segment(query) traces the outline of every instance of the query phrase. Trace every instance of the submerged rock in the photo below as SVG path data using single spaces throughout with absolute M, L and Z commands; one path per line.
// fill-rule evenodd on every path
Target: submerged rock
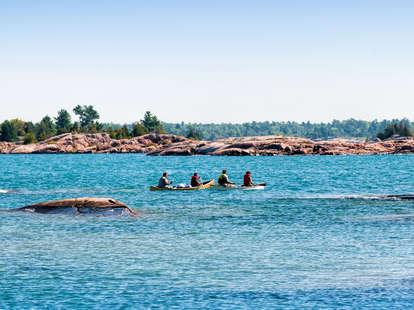
M 85 214 L 110 215 L 128 215 L 132 216 L 136 215 L 136 212 L 128 206 L 114 199 L 108 198 L 92 198 L 86 197 L 84 198 L 66 199 L 62 200 L 50 201 L 34 204 L 11 210 L 12 211 L 18 211 L 47 214 L 70 214 L 74 215 Z

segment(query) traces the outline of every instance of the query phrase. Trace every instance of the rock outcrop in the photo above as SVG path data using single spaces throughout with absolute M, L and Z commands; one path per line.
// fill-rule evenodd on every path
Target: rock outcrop
M 109 198 L 91 198 L 87 197 L 85 198 L 80 198 L 50 201 L 44 202 L 10 210 L 11 211 L 18 211 L 47 214 L 68 214 L 77 215 L 81 214 L 112 215 L 127 215 L 132 216 L 136 215 L 136 211 L 135 211 L 126 205 L 116 200 Z
M 229 138 L 213 141 L 184 141 L 159 147 L 155 150 L 147 153 L 149 155 L 191 155 L 244 156 L 265 156 L 288 155 L 331 155 L 362 154 L 395 154 L 414 153 L 414 139 L 410 138 L 403 138 L 381 141 L 363 141 L 355 140 L 337 139 L 326 141 L 314 141 L 309 139 L 277 136 L 265 136 L 261 137 L 251 137 Z
M 35 144 L 24 145 L 6 142 L 0 142 L 0 153 L 4 154 L 57 153 L 144 153 L 155 156 L 180 155 L 180 156 L 197 155 L 240 156 L 310 155 L 371 154 L 397 154 L 414 153 L 414 138 L 395 138 L 382 141 L 370 141 L 339 139 L 324 141 L 314 141 L 309 139 L 278 136 L 245 137 L 235 138 L 229 138 L 213 141 L 197 141 L 178 136 L 166 134 L 150 134 L 130 139 L 113 140 L 106 133 L 89 134 L 78 134 L 66 133 Z

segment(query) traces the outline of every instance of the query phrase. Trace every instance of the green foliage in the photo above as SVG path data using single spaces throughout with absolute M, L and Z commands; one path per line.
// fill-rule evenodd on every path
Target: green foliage
M 190 139 L 197 140 L 201 140 L 201 136 L 198 131 L 193 128 L 190 128 L 190 129 L 186 137 Z
M 10 123 L 15 127 L 17 131 L 17 135 L 20 136 L 24 136 L 26 132 L 25 131 L 25 122 L 22 120 L 15 118 L 17 119 L 14 119 L 10 120 Z
M 412 130 L 410 129 L 409 124 L 407 120 L 402 120 L 399 122 L 395 122 L 391 124 L 387 125 L 383 132 L 379 132 L 377 135 L 378 138 L 382 140 L 385 139 L 392 137 L 394 135 L 398 135 L 402 137 L 406 137 L 413 136 L 414 134 Z
M 79 122 L 74 122 L 71 129 L 71 132 L 75 133 L 79 133 L 80 131 L 80 129 Z
M 115 129 L 111 126 L 108 127 L 106 131 L 110 136 L 113 139 L 127 139 L 131 138 L 131 136 L 127 125 L 123 125 L 122 127 L 118 127 Z
M 96 122 L 94 124 L 96 128 L 96 129 L 98 132 L 102 132 L 104 128 L 104 125 L 102 123 Z
M 144 118 L 145 119 L 141 120 L 142 127 L 143 125 L 147 130 L 148 132 L 153 133 L 157 133 L 161 134 L 166 132 L 162 124 L 158 118 L 149 111 L 147 111 L 144 116 Z
M 371 139 L 375 138 L 378 132 L 383 130 L 388 125 L 399 120 L 368 121 L 349 119 L 342 121 L 335 120 L 329 123 L 291 122 L 254 122 L 238 124 L 223 123 L 219 124 L 176 123 L 163 123 L 164 128 L 168 133 L 178 135 L 187 136 L 191 128 L 197 131 L 206 140 L 213 140 L 232 137 L 275 135 L 302 137 L 313 139 L 348 138 L 367 138 Z
M 56 133 L 56 129 L 55 125 L 53 121 L 49 116 L 45 116 L 38 125 L 36 123 L 35 130 L 37 140 L 41 141 L 51 137 L 55 135 Z
M 30 122 L 25 122 L 25 124 L 24 129 L 26 133 L 34 132 L 35 128 L 35 126 L 32 122 L 28 121 Z
M 167 133 L 162 125 L 158 125 L 160 126 L 156 126 L 153 131 L 154 133 L 161 134 L 165 134 Z
M 80 127 L 86 129 L 86 130 L 90 128 L 95 124 L 95 128 L 97 127 L 97 123 L 95 123 L 99 118 L 100 117 L 98 112 L 94 109 L 92 105 L 86 106 L 87 105 L 82 106 L 78 105 L 73 109 L 73 111 L 79 118 Z
M 108 133 L 111 139 L 116 139 L 115 132 L 112 126 L 110 126 L 104 131 L 107 133 Z
M 62 109 L 58 111 L 58 114 L 56 118 L 55 117 L 56 129 L 58 134 L 69 132 L 72 128 L 71 119 L 71 117 L 68 111 L 64 109 Z
M 37 142 L 35 134 L 32 132 L 27 133 L 24 137 L 24 144 L 28 144 L 35 143 Z
M 84 127 L 82 131 L 85 132 L 93 133 L 102 132 L 103 130 L 103 124 L 97 123 L 99 122 L 94 122 L 88 127 Z
M 141 136 L 147 134 L 148 132 L 147 128 L 145 127 L 141 124 L 137 122 L 137 123 L 134 124 L 131 134 L 133 138 L 134 137 Z
M 126 139 L 130 138 L 130 134 L 128 129 L 126 125 L 124 125 L 124 126 L 115 130 L 115 134 L 117 138 L 118 139 Z
M 1 124 L 0 129 L 1 127 L 0 141 L 13 142 L 17 140 L 18 132 L 17 128 L 13 125 L 13 123 L 7 120 L 6 120 Z
M 398 120 L 367 121 L 351 119 L 341 121 L 335 120 L 329 123 L 291 122 L 254 122 L 238 124 L 223 123 L 219 124 L 184 123 L 163 123 L 148 110 L 141 121 L 130 125 L 112 124 L 105 124 L 105 130 L 113 139 L 121 139 L 144 135 L 150 132 L 155 133 L 167 133 L 188 137 L 192 139 L 198 139 L 213 140 L 230 137 L 276 135 L 304 137 L 316 140 L 321 139 L 340 138 L 353 138 L 372 139 L 377 137 L 385 139 L 395 134 L 402 136 L 412 136 L 413 132 L 410 128 L 413 124 L 406 119 Z M 71 123 L 68 111 L 60 110 L 56 118 L 56 126 L 51 118 L 47 116 L 39 123 L 35 124 L 17 119 L 5 121 L 0 124 L 0 141 L 17 141 L 18 136 L 24 136 L 27 142 L 36 140 L 41 141 L 61 132 L 104 132 L 104 125 L 97 122 L 99 115 L 91 106 L 82 106 L 78 105 L 74 110 L 79 117 L 81 123 L 77 122 Z M 34 133 L 35 139 L 29 134 Z

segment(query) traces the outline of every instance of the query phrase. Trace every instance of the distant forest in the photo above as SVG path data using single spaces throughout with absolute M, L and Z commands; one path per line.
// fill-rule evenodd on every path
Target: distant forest
M 177 135 L 187 135 L 190 130 L 198 132 L 201 138 L 207 140 L 213 140 L 230 137 L 256 136 L 271 135 L 278 135 L 309 138 L 314 139 L 351 138 L 364 138 L 371 139 L 376 138 L 378 133 L 384 131 L 386 127 L 392 124 L 401 123 L 411 128 L 413 124 L 406 119 L 398 120 L 365 121 L 361 120 L 349 119 L 341 121 L 336 120 L 327 123 L 293 122 L 254 122 L 238 124 L 211 124 L 181 123 L 177 124 L 171 123 L 162 123 L 166 132 Z
M 73 113 L 78 117 L 73 123 L 70 113 L 64 109 L 59 110 L 56 117 L 51 117 L 47 115 L 38 123 L 16 119 L 6 120 L 0 123 L 0 141 L 17 142 L 28 144 L 47 139 L 55 135 L 69 132 L 76 133 L 89 133 L 106 132 L 114 139 L 126 139 L 150 133 L 165 133 L 183 136 L 197 140 L 214 140 L 231 137 L 275 135 L 310 138 L 315 140 L 319 139 L 348 138 L 373 139 L 377 137 L 381 139 L 386 139 L 393 136 L 414 136 L 413 125 L 408 119 L 397 120 L 367 121 L 352 119 L 340 121 L 336 120 L 327 123 L 293 122 L 253 122 L 238 124 L 225 123 L 219 124 L 184 123 L 164 123 L 149 111 L 145 112 L 143 119 L 131 124 L 98 123 L 100 116 L 93 106 L 77 106 L 73 109 Z
M 166 133 L 177 135 L 186 136 L 198 135 L 200 139 L 207 140 L 214 140 L 231 137 L 278 135 L 316 139 L 351 138 L 374 139 L 387 128 L 395 124 L 399 124 L 408 128 L 414 128 L 414 122 L 411 122 L 407 119 L 378 120 L 370 121 L 352 119 L 342 120 L 344 121 L 334 120 L 328 123 L 294 122 L 254 122 L 256 121 L 238 124 L 226 123 L 217 124 L 211 123 L 207 124 L 197 123 L 171 123 L 161 122 L 162 126 Z M 104 128 L 120 128 L 124 125 L 111 123 L 105 123 Z M 131 130 L 134 124 L 130 124 L 126 126 Z M 399 134 L 398 130 L 393 132 Z

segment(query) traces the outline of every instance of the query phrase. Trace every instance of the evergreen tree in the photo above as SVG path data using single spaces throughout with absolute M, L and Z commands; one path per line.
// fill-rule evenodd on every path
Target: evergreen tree
M 75 133 L 79 133 L 80 131 L 80 129 L 79 122 L 74 122 L 72 127 L 71 130 L 71 131 Z
M 190 128 L 190 129 L 187 135 L 187 138 L 194 140 L 201 140 L 201 136 L 198 131 L 193 128 Z
M 116 139 L 115 131 L 114 130 L 112 126 L 109 126 L 106 131 L 109 135 L 111 139 Z
M 37 142 L 36 137 L 34 133 L 34 132 L 30 131 L 32 132 L 27 133 L 24 137 L 24 144 L 28 144 L 35 143 Z
M 10 122 L 10 121 L 6 120 L 1 124 L 0 128 L 1 127 L 0 141 L 13 142 L 17 140 L 18 132 L 17 128 Z
M 92 105 L 86 106 L 87 105 L 82 106 L 78 105 L 73 109 L 73 112 L 79 117 L 80 127 L 83 128 L 88 129 L 95 121 L 99 119 L 99 113 L 94 109 Z
M 120 128 L 116 128 L 113 133 L 112 138 L 117 139 L 126 139 L 130 138 L 128 127 L 125 125 Z
M 147 111 L 144 116 L 144 118 L 145 119 L 141 120 L 141 124 L 149 131 L 147 132 L 156 133 L 165 133 L 163 126 L 158 118 L 149 111 Z
M 72 127 L 71 121 L 71 117 L 68 111 L 64 109 L 62 109 L 58 111 L 58 114 L 56 118 L 55 119 L 56 125 L 56 129 L 58 134 L 69 132 L 71 131 Z
M 25 131 L 25 122 L 22 120 L 15 118 L 17 119 L 14 119 L 10 120 L 10 123 L 15 127 L 17 131 L 17 135 L 20 136 L 24 136 L 26 132 Z
M 36 127 L 36 136 L 37 140 L 41 141 L 51 137 L 55 135 L 56 133 L 56 129 L 55 125 L 53 121 L 49 116 L 45 116 L 41 121 Z
M 35 125 L 31 122 L 25 122 L 25 126 L 24 131 L 25 129 L 26 134 L 29 133 L 33 133 L 35 129 Z
M 137 123 L 134 124 L 131 134 L 133 138 L 134 137 L 141 136 L 147 134 L 148 132 L 147 128 L 145 127 L 141 124 L 137 122 Z
M 124 125 L 120 130 L 120 139 L 129 139 L 130 137 L 130 135 L 127 125 Z
M 409 122 L 406 120 L 402 120 L 398 123 L 399 122 L 394 122 L 390 124 L 385 128 L 383 132 L 379 132 L 377 135 L 378 138 L 382 140 L 392 137 L 394 135 L 398 135 L 402 137 L 405 137 L 414 136 L 414 132 L 409 128 Z

